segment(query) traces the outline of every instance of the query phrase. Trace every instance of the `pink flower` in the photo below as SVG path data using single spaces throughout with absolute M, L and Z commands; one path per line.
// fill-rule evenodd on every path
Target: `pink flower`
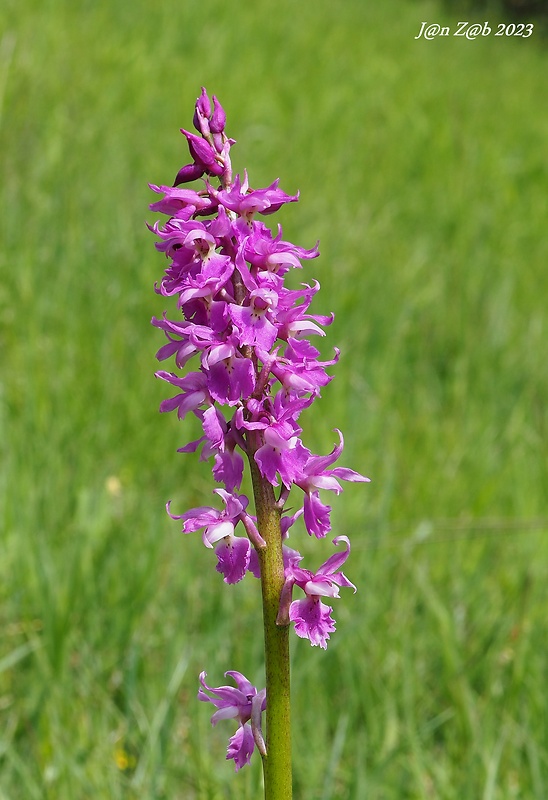
M 309 533 L 323 538 L 330 529 L 330 507 L 320 501 L 318 489 L 325 489 L 333 492 L 338 495 L 342 492 L 342 487 L 336 478 L 352 482 L 369 482 L 370 479 L 348 468 L 340 467 L 331 470 L 326 468 L 336 461 L 342 452 L 344 444 L 342 433 L 338 429 L 334 429 L 339 435 L 339 445 L 335 446 L 330 454 L 326 456 L 311 456 L 306 463 L 300 476 L 294 482 L 305 492 L 304 505 L 304 520 Z
M 246 173 L 242 184 L 239 174 L 235 177 L 233 186 L 229 189 L 220 191 L 210 190 L 212 194 L 218 202 L 226 208 L 237 213 L 250 223 L 255 213 L 269 214 L 273 213 L 286 203 L 298 201 L 298 193 L 292 196 L 288 195 L 278 188 L 279 180 L 274 181 L 271 185 L 264 189 L 255 190 L 249 189 L 247 174 Z
M 205 546 L 210 549 L 216 544 L 215 552 L 218 560 L 216 569 L 224 576 L 224 581 L 231 584 L 239 582 L 244 577 L 249 565 L 251 546 L 248 537 L 235 537 L 235 528 L 239 521 L 247 523 L 246 527 L 252 524 L 252 520 L 245 512 L 249 501 L 245 495 L 238 496 L 227 492 L 221 488 L 213 491 L 220 496 L 225 504 L 224 512 L 211 507 L 202 506 L 192 509 L 180 515 L 171 514 L 168 503 L 167 510 L 172 519 L 183 519 L 183 532 L 188 533 L 204 528 L 202 539 Z
M 206 673 L 202 672 L 199 677 L 201 687 L 198 692 L 198 699 L 204 702 L 210 702 L 218 709 L 211 717 L 211 725 L 216 725 L 218 721 L 226 719 L 236 719 L 239 723 L 239 727 L 235 734 L 230 738 L 226 758 L 234 760 L 236 771 L 250 762 L 251 757 L 256 745 L 262 755 L 266 752 L 261 730 L 261 713 L 266 707 L 266 689 L 259 691 L 238 671 L 227 671 L 224 676 L 231 676 L 235 681 L 237 688 L 231 686 L 209 687 L 205 681 Z
M 350 554 L 350 542 L 347 536 L 339 536 L 332 540 L 335 546 L 342 542 L 346 545 L 346 549 L 333 555 L 323 563 L 315 573 L 300 567 L 297 560 L 291 561 L 285 570 L 286 582 L 282 594 L 280 610 L 278 617 L 280 625 L 286 616 L 295 624 L 295 631 L 300 638 L 308 638 L 313 646 L 318 645 L 326 650 L 330 632 L 335 631 L 335 623 L 331 616 L 331 609 L 321 601 L 321 597 L 339 598 L 339 587 L 357 588 L 339 570 Z M 305 592 L 305 598 L 291 602 L 287 609 L 294 584 Z

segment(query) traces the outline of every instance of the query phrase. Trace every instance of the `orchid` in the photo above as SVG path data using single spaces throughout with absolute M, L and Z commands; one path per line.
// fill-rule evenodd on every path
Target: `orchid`
M 201 687 L 198 693 L 198 699 L 205 702 L 210 702 L 218 709 L 211 718 L 212 725 L 223 719 L 238 719 L 239 727 L 236 733 L 230 738 L 226 759 L 234 759 L 236 772 L 249 762 L 256 744 L 260 752 L 265 752 L 264 742 L 261 729 L 261 714 L 266 706 L 266 689 L 259 691 L 240 673 L 236 671 L 227 671 L 224 676 L 231 676 L 235 681 L 237 688 L 229 686 L 209 687 L 205 681 L 206 673 L 202 672 L 199 677 Z
M 259 693 L 240 672 L 228 671 L 238 686 L 210 688 L 201 673 L 199 699 L 217 706 L 211 722 L 226 718 L 237 718 L 240 726 L 230 741 L 227 758 L 233 759 L 237 770 L 248 763 L 256 746 L 263 760 L 266 800 L 279 800 L 291 797 L 289 718 L 289 655 L 288 632 L 292 622 L 296 635 L 324 649 L 335 627 L 330 608 L 321 598 L 338 599 L 340 587 L 356 588 L 340 570 L 351 551 L 347 535 L 335 536 L 332 544 L 345 547 L 327 558 L 315 573 L 303 567 L 301 553 L 286 544 L 289 531 L 301 517 L 308 535 L 321 539 L 331 530 L 331 509 L 319 496 L 324 491 L 341 494 L 341 481 L 364 482 L 370 480 L 357 471 L 335 465 L 344 450 L 343 435 L 336 429 L 339 441 L 328 456 L 314 455 L 303 442 L 299 416 L 317 400 L 332 377 L 327 370 L 338 362 L 339 350 L 323 361 L 311 338 L 322 339 L 335 316 L 308 311 L 321 286 L 315 281 L 289 289 L 285 284 L 286 275 L 319 255 L 318 244 L 308 249 L 284 240 L 280 225 L 274 234 L 259 217 L 272 215 L 286 204 L 296 202 L 300 195 L 283 192 L 277 179 L 264 189 L 252 188 L 247 172 L 233 175 L 230 151 L 236 141 L 225 134 L 226 114 L 218 99 L 203 88 L 196 102 L 193 119 L 196 133 L 181 129 L 192 159 L 177 172 L 173 186 L 151 184 L 151 189 L 162 197 L 150 205 L 151 210 L 169 216 L 168 221 L 147 226 L 157 238 L 156 249 L 169 260 L 163 276 L 154 289 L 160 297 L 176 299 L 176 317 L 171 319 L 166 311 L 151 322 L 167 339 L 156 355 L 161 362 L 174 358 L 174 371 L 158 370 L 157 377 L 173 387 L 171 396 L 161 402 L 160 412 L 176 411 L 179 419 L 196 418 L 203 434 L 178 448 L 181 453 L 199 453 L 200 460 L 212 460 L 212 475 L 220 486 L 213 491 L 225 507 L 200 506 L 175 515 L 167 503 L 169 516 L 181 521 L 184 534 L 201 530 L 203 543 L 217 555 L 216 569 L 228 584 L 239 583 L 249 573 L 261 580 L 265 639 L 266 689 Z M 255 513 L 248 512 L 249 498 L 240 492 L 246 459 L 250 467 Z M 267 744 L 260 733 L 260 712 L 266 710 Z M 302 599 L 291 599 L 294 587 L 305 593 Z M 194 189 L 183 185 L 200 180 Z M 180 375 L 192 362 L 195 367 Z
M 291 558 L 285 569 L 286 582 L 282 591 L 278 623 L 283 623 L 287 614 L 290 621 L 295 623 L 295 633 L 302 638 L 308 638 L 313 646 L 318 645 L 326 650 L 329 634 L 335 630 L 335 623 L 331 616 L 331 609 L 321 601 L 321 597 L 339 598 L 339 587 L 356 588 L 339 569 L 346 560 L 350 552 L 350 542 L 347 536 L 339 536 L 332 539 L 335 546 L 344 541 L 346 549 L 329 557 L 315 573 L 297 566 L 300 559 Z M 287 610 L 294 584 L 305 592 L 306 598 L 291 602 Z
M 220 511 L 212 507 L 202 507 L 191 509 L 181 515 L 171 514 L 168 503 L 168 513 L 174 519 L 183 519 L 183 532 L 188 533 L 204 528 L 202 539 L 205 546 L 210 549 L 216 544 L 215 552 L 218 560 L 217 571 L 223 574 L 225 583 L 236 583 L 243 579 L 249 565 L 251 547 L 250 540 L 259 544 L 263 542 L 255 526 L 253 518 L 245 513 L 249 500 L 245 495 L 237 496 L 219 488 L 213 491 L 219 495 L 225 504 L 225 511 Z M 245 527 L 249 537 L 235 537 L 235 527 L 240 520 Z

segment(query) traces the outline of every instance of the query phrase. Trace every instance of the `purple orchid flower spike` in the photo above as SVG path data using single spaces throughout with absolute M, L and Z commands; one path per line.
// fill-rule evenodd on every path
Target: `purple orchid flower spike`
M 313 646 L 319 646 L 326 649 L 330 633 L 335 630 L 335 623 L 331 616 L 331 608 L 320 601 L 322 597 L 339 598 L 339 587 L 357 588 L 339 570 L 347 559 L 350 552 L 350 542 L 347 536 L 339 536 L 332 539 L 335 546 L 342 542 L 346 545 L 345 550 L 336 553 L 324 562 L 315 573 L 300 567 L 297 559 L 291 561 L 285 569 L 286 582 L 282 593 L 277 623 L 282 625 L 288 619 L 294 623 L 296 634 L 302 638 L 308 638 Z M 296 585 L 305 592 L 305 598 L 291 602 L 292 588 Z
M 268 690 L 267 726 L 269 754 L 263 761 L 266 799 L 291 796 L 289 623 L 294 623 L 295 634 L 324 649 L 336 625 L 323 598 L 338 598 L 340 587 L 356 589 L 341 570 L 351 550 L 347 536 L 337 536 L 332 542 L 343 546 L 313 572 L 302 567 L 303 556 L 285 543 L 290 529 L 301 516 L 309 536 L 325 537 L 331 528 L 330 507 L 320 499 L 320 491 L 342 492 L 340 481 L 363 482 L 370 480 L 354 470 L 333 466 L 343 451 L 343 436 L 336 428 L 340 441 L 327 456 L 314 455 L 303 443 L 299 415 L 312 405 L 332 378 L 328 371 L 340 359 L 337 347 L 329 360 L 320 360 L 320 351 L 310 340 L 325 336 L 323 328 L 332 324 L 335 315 L 310 313 L 309 309 L 321 285 L 316 281 L 286 286 L 286 275 L 319 255 L 318 245 L 307 249 L 283 240 L 281 225 L 274 235 L 263 220 L 300 196 L 282 191 L 278 179 L 265 188 L 252 188 L 246 171 L 233 177 L 229 150 L 236 141 L 225 134 L 226 114 L 218 99 L 203 87 L 194 107 L 193 132 L 181 128 L 191 160 L 178 171 L 174 186 L 150 186 L 161 198 L 149 206 L 153 211 L 168 215 L 169 220 L 147 226 L 157 237 L 156 249 L 169 261 L 162 278 L 154 285 L 157 296 L 173 299 L 176 317 L 170 320 L 166 311 L 151 320 L 167 339 L 157 353 L 158 361 L 174 360 L 174 371 L 159 370 L 155 375 L 170 386 L 171 395 L 160 404 L 160 412 L 174 411 L 184 424 L 199 423 L 202 435 L 184 442 L 177 452 L 199 454 L 200 461 L 212 460 L 212 476 L 222 487 L 214 491 L 225 507 L 201 506 L 175 516 L 166 506 L 171 518 L 181 520 L 184 534 L 201 530 L 204 545 L 216 552 L 216 569 L 228 584 L 237 584 L 250 572 L 262 583 L 266 689 L 259 693 L 240 672 L 227 672 L 237 686 L 209 687 L 201 673 L 199 699 L 217 707 L 211 722 L 234 717 L 240 725 L 230 740 L 226 758 L 233 759 L 237 770 L 249 762 L 255 747 L 266 756 L 259 723 Z M 255 508 L 250 514 L 248 496 L 240 494 L 246 461 L 249 465 Z M 305 494 L 301 504 L 287 506 L 295 485 Z M 291 599 L 295 585 L 305 593 L 302 599 Z M 179 186 L 196 180 L 201 182 L 191 189 Z
M 265 756 L 266 750 L 261 729 L 261 713 L 266 707 L 266 689 L 259 691 L 238 671 L 228 671 L 224 674 L 233 678 L 237 687 L 228 686 L 212 687 L 208 686 L 205 680 L 207 672 L 202 672 L 199 677 L 201 686 L 198 692 L 198 700 L 205 702 L 210 702 L 218 709 L 211 718 L 212 726 L 224 719 L 238 719 L 239 727 L 235 734 L 230 738 L 226 758 L 235 760 L 235 772 L 249 763 L 255 747 Z

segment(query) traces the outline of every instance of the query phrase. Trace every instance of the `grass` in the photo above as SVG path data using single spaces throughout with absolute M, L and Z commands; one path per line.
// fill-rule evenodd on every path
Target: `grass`
M 0 329 L 3 363 L 0 381 L 0 574 L 0 800 L 231 800 L 260 796 L 260 764 L 235 775 L 223 757 L 230 726 L 210 730 L 208 710 L 195 700 L 198 672 L 205 668 L 214 684 L 226 669 L 239 669 L 260 684 L 263 653 L 255 581 L 224 589 L 198 537 L 183 537 L 162 510 L 170 497 L 178 510 L 207 502 L 212 488 L 207 467 L 175 452 L 191 435 L 187 428 L 155 412 L 165 390 L 153 377 L 160 340 L 148 320 L 164 308 L 152 289 L 164 266 L 143 223 L 151 197 L 146 182 L 169 183 L 186 156 L 178 127 L 186 127 L 201 84 L 219 95 L 228 113 L 236 170 L 248 168 L 254 187 L 279 177 L 286 192 L 301 190 L 301 202 L 283 210 L 284 237 L 309 247 L 320 237 L 322 258 L 307 265 L 302 280 L 320 279 L 317 313 L 337 312 L 324 350 L 339 345 L 343 353 L 335 378 L 305 421 L 307 443 L 318 453 L 331 449 L 336 425 L 346 434 L 345 464 L 372 476 L 369 487 L 350 486 L 334 505 L 334 532 L 352 536 L 353 553 L 346 572 L 360 590 L 336 603 L 338 630 L 325 653 L 293 641 L 295 796 L 303 800 L 422 798 L 502 800 L 548 795 L 548 732 L 546 708 L 547 396 L 546 338 L 548 170 L 543 156 L 548 129 L 545 89 L 546 53 L 539 38 L 414 41 L 423 19 L 451 25 L 455 20 L 433 3 L 271 3 L 118 2 L 8 1 L 0 34 L 0 159 L 2 178 Z M 296 540 L 319 565 L 328 550 L 299 533 Z

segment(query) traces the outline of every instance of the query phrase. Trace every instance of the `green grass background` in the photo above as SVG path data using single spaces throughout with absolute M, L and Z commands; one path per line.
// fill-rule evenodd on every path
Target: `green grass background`
M 328 452 L 340 427 L 347 437 L 343 463 L 372 477 L 371 485 L 348 485 L 333 506 L 334 534 L 350 534 L 354 547 L 346 572 L 360 589 L 336 602 L 337 631 L 325 653 L 293 637 L 295 797 L 303 800 L 433 798 L 488 800 L 548 797 L 547 623 L 548 583 L 547 367 L 548 215 L 546 44 L 540 37 L 414 40 L 424 20 L 453 26 L 458 19 L 431 2 L 220 2 L 120 0 L 6 0 L 0 17 L 0 340 L 2 364 L 0 379 L 0 800 L 244 800 L 261 796 L 259 762 L 235 775 L 224 757 L 231 724 L 209 727 L 210 708 L 196 702 L 197 674 L 204 668 L 215 686 L 226 669 L 238 669 L 262 683 L 262 651 L 258 584 L 252 579 L 225 588 L 198 536 L 184 537 L 163 510 L 170 497 L 177 511 L 211 501 L 209 468 L 175 452 L 196 431 L 156 411 L 167 389 L 153 378 L 161 336 L 148 322 L 168 305 L 152 291 L 165 265 L 144 225 L 153 196 L 146 183 L 169 183 L 187 156 L 179 127 L 189 127 L 201 84 L 222 99 L 234 138 L 233 163 L 258 188 L 279 177 L 286 192 L 301 191 L 301 201 L 280 212 L 285 237 L 309 248 L 319 237 L 322 255 L 296 278 L 322 282 L 313 310 L 337 315 L 323 346 L 343 349 L 335 380 L 304 419 L 306 442 L 315 452 Z M 301 529 L 291 539 L 317 565 L 330 553 L 329 543 L 308 542 Z

